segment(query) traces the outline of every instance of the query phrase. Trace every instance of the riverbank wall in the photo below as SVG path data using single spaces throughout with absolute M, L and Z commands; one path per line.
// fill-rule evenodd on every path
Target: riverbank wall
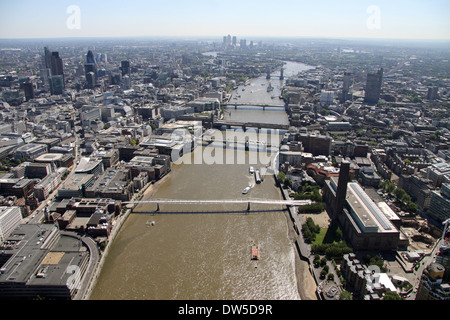
M 107 257 L 113 242 L 115 238 L 119 232 L 122 226 L 125 222 L 133 210 L 135 205 L 133 205 L 133 208 L 127 208 L 125 212 L 121 213 L 114 222 L 113 227 L 109 236 L 107 244 L 104 249 L 101 253 L 100 259 L 92 275 L 86 292 L 82 298 L 82 300 L 89 300 L 92 292 L 94 289 L 97 282 L 103 266 Z M 149 182 L 139 193 L 135 194 L 132 200 L 135 200 L 136 197 L 145 195 L 148 189 L 153 186 L 153 182 Z
M 321 297 L 317 294 L 317 287 L 318 283 L 312 270 L 311 260 L 309 259 L 310 255 L 310 251 L 309 247 L 305 242 L 301 230 L 302 220 L 298 215 L 296 207 L 291 206 L 287 206 L 286 218 L 290 227 L 289 234 L 295 245 L 296 251 L 295 263 L 298 291 L 302 300 L 316 300 Z M 290 200 L 288 190 L 284 189 L 277 179 L 276 174 L 274 174 L 275 181 L 280 190 L 284 200 Z M 307 281 L 306 277 L 310 277 L 309 281 Z

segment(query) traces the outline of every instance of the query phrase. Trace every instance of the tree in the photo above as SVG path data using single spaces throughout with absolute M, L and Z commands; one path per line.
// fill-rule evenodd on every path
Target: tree
M 344 289 L 340 295 L 340 300 L 352 300 L 352 295 L 349 291 L 345 290 Z
M 406 205 L 406 210 L 411 213 L 416 213 L 418 209 L 417 203 L 416 205 L 414 202 L 408 202 L 407 207 Z
M 283 183 L 286 178 L 286 177 L 285 173 L 280 171 L 277 175 L 277 179 L 279 183 Z
M 395 195 L 398 201 L 403 201 L 403 200 L 405 197 L 407 195 L 405 190 L 401 188 L 396 188 L 394 191 L 394 195 Z
M 383 300 L 405 300 L 405 299 L 401 297 L 398 293 L 389 291 L 387 291 L 384 296 Z

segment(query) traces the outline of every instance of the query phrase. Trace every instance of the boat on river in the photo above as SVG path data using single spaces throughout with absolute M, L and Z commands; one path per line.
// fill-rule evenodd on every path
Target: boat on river
M 259 255 L 259 248 L 258 244 L 255 244 L 252 240 L 251 245 L 251 260 L 259 260 L 260 256 Z
M 260 171 L 258 170 L 256 170 L 255 173 L 255 181 L 257 184 L 261 183 L 262 179 L 261 181 Z
M 247 194 L 248 192 L 251 188 L 251 186 L 247 186 L 242 192 L 242 194 Z

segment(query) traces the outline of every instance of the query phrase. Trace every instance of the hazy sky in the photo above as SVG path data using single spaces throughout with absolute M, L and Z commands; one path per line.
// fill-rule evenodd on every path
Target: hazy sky
M 382 0 L 318 0 L 314 1 L 292 0 L 166 0 L 162 1 L 148 0 L 129 0 L 125 1 L 109 0 L 0 0 L 0 38 L 20 38 L 134 36 L 221 36 L 229 34 L 239 37 L 264 36 L 332 37 L 343 38 L 387 38 L 450 39 L 450 0 L 445 0 L 392 0 L 388 1 Z

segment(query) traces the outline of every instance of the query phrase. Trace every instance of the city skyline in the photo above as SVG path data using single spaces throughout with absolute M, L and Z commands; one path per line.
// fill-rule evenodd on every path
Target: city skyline
M 191 2 L 177 0 L 161 2 L 157 1 L 129 1 L 125 4 L 118 1 L 98 2 L 76 1 L 25 1 L 16 2 L 1 2 L 0 7 L 0 39 L 29 38 L 139 37 L 151 36 L 200 37 L 216 37 L 231 33 L 239 37 L 308 37 L 398 39 L 450 39 L 450 2 L 440 0 L 424 1 L 357 1 L 323 1 L 311 3 L 304 1 L 280 1 L 275 4 L 266 0 L 240 2 L 233 0 L 226 2 L 200 0 Z

